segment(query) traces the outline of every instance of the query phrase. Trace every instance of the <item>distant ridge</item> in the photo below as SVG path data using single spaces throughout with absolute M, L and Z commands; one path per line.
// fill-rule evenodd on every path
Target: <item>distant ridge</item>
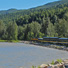
M 13 8 L 6 10 L 0 11 L 0 15 L 3 14 L 7 14 L 16 13 L 20 13 L 18 14 L 22 13 L 23 15 L 28 14 L 31 12 L 32 12 L 42 9 L 40 10 L 45 9 L 46 9 L 50 8 L 54 6 L 62 5 L 63 4 L 68 3 L 68 0 L 58 0 L 60 1 L 56 1 L 54 2 L 48 3 L 44 5 L 32 8 L 26 10 L 24 9 L 25 10 L 21 9 L 23 10 L 18 10 L 14 8 Z
M 11 8 L 12 9 L 4 10 L 0 11 L 0 14 L 4 14 L 13 13 L 19 10 L 15 9 Z
M 60 1 L 56 1 L 54 2 L 48 3 L 44 5 L 33 8 L 31 9 L 36 9 L 36 10 L 48 8 L 52 8 L 51 7 L 63 4 L 68 3 L 68 0 L 58 0 Z

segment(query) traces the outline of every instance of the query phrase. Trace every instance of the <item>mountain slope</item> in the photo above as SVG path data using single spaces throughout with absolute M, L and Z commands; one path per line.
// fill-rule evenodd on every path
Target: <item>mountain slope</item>
M 39 7 L 33 8 L 27 10 L 17 10 L 17 9 L 10 9 L 6 11 L 0 11 L 0 20 L 3 20 L 4 22 L 6 22 L 6 23 L 10 21 L 13 21 L 18 19 L 21 18 L 23 15 L 25 18 L 24 19 L 26 18 L 27 19 L 27 17 L 29 17 L 30 15 L 33 17 L 34 17 L 36 14 L 39 18 L 42 13 L 42 11 L 45 13 L 45 12 L 48 12 L 47 9 L 55 8 L 53 10 L 57 9 L 57 7 L 60 9 L 61 8 L 63 9 L 62 5 L 64 6 L 65 5 L 65 6 L 68 6 L 68 0 L 60 0 L 60 1 L 56 1 L 56 2 L 49 3 Z M 44 16 L 43 14 L 41 17 Z M 49 10 L 49 11 L 52 11 L 52 10 Z M 59 10 L 58 10 L 59 11 Z M 66 11 L 66 10 L 65 10 Z M 57 12 L 56 12 L 57 13 Z M 35 14 L 35 15 L 34 14 Z M 59 15 L 60 16 L 60 15 Z M 27 21 L 27 20 L 26 21 Z
M 4 10 L 0 11 L 0 14 L 4 14 L 13 13 L 19 10 L 15 9 L 7 9 L 9 10 Z
M 53 2 L 43 5 L 43 6 L 36 7 L 35 9 L 40 9 L 51 8 L 51 7 L 63 4 L 68 3 L 68 0 L 61 0 Z
M 33 8 L 31 8 L 26 11 L 27 10 L 22 10 L 12 9 L 0 11 L 0 14 L 6 14 L 10 13 L 19 12 L 19 11 L 25 14 L 29 13 L 27 12 L 29 11 L 33 11 L 33 12 L 37 10 L 50 8 L 54 6 L 60 5 L 63 4 L 68 3 L 68 0 L 61 0 L 53 2 L 52 2 L 44 5 Z

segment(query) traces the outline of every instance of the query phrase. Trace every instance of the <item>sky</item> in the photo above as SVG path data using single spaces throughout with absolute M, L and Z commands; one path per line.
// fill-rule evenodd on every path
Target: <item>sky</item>
M 19 9 L 27 9 L 39 6 L 52 2 L 57 1 L 59 0 L 1 0 L 0 3 L 0 10 L 7 10 L 12 8 Z

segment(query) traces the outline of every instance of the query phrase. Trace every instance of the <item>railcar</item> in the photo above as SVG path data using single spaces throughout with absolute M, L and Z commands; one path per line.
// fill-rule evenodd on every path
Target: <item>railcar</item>
M 43 38 L 38 38 L 38 42 L 43 42 Z
M 43 37 L 43 41 L 47 42 L 51 42 L 56 43 L 58 41 L 58 37 Z
M 59 38 L 58 42 L 64 44 L 68 44 L 68 38 Z
M 43 40 L 43 38 L 38 38 L 38 40 Z
M 50 41 L 58 41 L 58 37 L 43 37 L 43 40 Z
M 42 37 L 44 38 L 40 38 L 36 39 L 38 38 L 31 39 L 32 41 L 43 42 L 47 43 L 51 43 L 64 44 L 68 44 L 68 38 L 64 38 L 52 37 Z

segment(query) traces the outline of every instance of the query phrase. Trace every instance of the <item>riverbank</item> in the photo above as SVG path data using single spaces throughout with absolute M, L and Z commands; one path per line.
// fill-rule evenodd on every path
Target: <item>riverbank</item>
M 68 51 L 68 47 L 67 47 L 64 45 L 59 45 L 46 43 L 40 43 L 29 41 L 20 41 L 20 43 L 31 44 L 38 46 L 41 46 L 51 48 L 57 49 L 61 50 Z
M 26 41 L 14 40 L 0 40 L 0 42 L 10 42 L 15 43 L 19 42 L 19 43 L 32 44 L 37 46 L 41 46 L 51 48 L 57 49 L 61 50 L 68 51 L 68 47 L 67 47 L 64 45 L 59 45 L 46 43 L 39 43 L 30 41 Z
M 44 64 L 40 65 L 40 67 L 38 68 L 68 68 L 68 59 L 61 61 L 63 60 L 59 59 L 58 60 L 54 62 L 53 60 L 51 64 Z

